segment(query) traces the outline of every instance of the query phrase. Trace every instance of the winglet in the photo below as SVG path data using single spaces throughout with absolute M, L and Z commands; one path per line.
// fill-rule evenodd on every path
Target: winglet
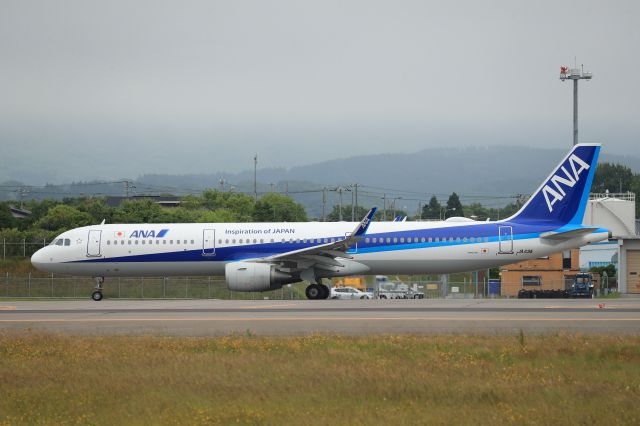
M 373 207 L 365 216 L 353 232 L 352 235 L 354 237 L 360 237 L 365 234 L 373 218 L 377 211 L 377 207 Z

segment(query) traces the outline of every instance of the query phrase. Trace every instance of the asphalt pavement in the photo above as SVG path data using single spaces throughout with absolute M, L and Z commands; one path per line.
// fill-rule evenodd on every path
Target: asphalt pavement
M 132 300 L 112 299 L 98 302 L 80 300 L 16 301 L 0 301 L 0 330 L 39 330 L 84 335 L 152 335 L 209 336 L 251 333 L 257 335 L 301 335 L 313 333 L 359 335 L 376 334 L 424 334 L 457 333 L 511 334 L 522 331 L 530 334 L 561 333 L 640 334 L 640 299 L 575 299 L 522 300 L 514 299 L 355 300 L 291 301 L 258 300 L 252 301 L 207 300 Z

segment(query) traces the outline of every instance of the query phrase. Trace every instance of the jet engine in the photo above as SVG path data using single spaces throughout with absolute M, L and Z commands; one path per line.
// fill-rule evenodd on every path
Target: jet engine
M 227 284 L 230 290 L 247 292 L 254 291 L 266 291 L 278 289 L 284 284 L 298 281 L 288 274 L 277 270 L 275 266 L 267 263 L 241 262 L 233 262 L 227 264 L 225 268 L 225 276 Z

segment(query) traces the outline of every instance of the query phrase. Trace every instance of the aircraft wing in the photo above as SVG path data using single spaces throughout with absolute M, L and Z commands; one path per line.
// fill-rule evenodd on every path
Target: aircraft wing
M 539 236 L 543 239 L 554 240 L 564 240 L 573 238 L 592 233 L 598 229 L 597 227 L 583 227 L 571 230 L 560 232 L 553 231 L 544 233 Z
M 352 258 L 346 252 L 354 245 L 363 238 L 377 210 L 374 206 L 366 215 L 350 235 L 336 241 L 271 256 L 254 260 L 254 261 L 269 263 L 285 261 L 305 261 L 314 264 L 323 264 L 333 266 L 342 266 L 335 258 Z

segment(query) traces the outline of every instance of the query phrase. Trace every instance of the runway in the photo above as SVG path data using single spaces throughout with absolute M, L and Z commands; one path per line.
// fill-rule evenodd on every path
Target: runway
M 275 301 L 271 300 L 249 301 L 201 300 L 106 300 L 99 302 L 72 300 L 36 301 L 0 301 L 0 330 L 42 330 L 72 334 L 91 335 L 145 335 L 212 336 L 236 334 L 275 335 L 300 335 L 315 333 L 359 335 L 376 334 L 412 334 L 467 333 L 506 334 L 524 332 L 534 334 L 566 332 L 588 334 L 640 334 L 640 299 L 589 300 L 433 300 Z

